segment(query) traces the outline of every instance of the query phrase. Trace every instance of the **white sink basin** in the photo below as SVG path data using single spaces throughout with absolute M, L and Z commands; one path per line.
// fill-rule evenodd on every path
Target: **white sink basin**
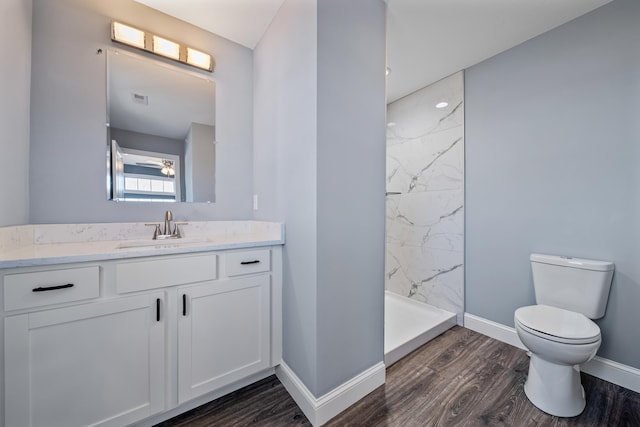
M 129 240 L 121 242 L 117 245 L 117 249 L 140 248 L 166 248 L 177 247 L 194 244 L 207 242 L 208 240 L 203 237 L 194 237 L 190 238 L 165 239 L 155 240 Z

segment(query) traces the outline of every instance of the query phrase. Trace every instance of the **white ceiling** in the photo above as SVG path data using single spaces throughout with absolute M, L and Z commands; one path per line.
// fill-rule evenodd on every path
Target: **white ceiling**
M 387 63 L 391 71 L 387 83 L 388 103 L 458 71 L 469 67 L 573 19 L 607 3 L 612 0 L 388 0 Z
M 233 41 L 251 49 L 254 49 L 276 14 L 284 0 L 151 0 L 134 0 L 141 3 Z
M 613 0 L 388 0 L 388 25 L 387 32 L 388 66 L 392 71 L 388 78 L 388 102 L 393 101 L 455 72 L 473 65 L 601 6 Z M 252 49 L 256 46 L 284 0 L 135 0 L 142 3 L 229 39 Z

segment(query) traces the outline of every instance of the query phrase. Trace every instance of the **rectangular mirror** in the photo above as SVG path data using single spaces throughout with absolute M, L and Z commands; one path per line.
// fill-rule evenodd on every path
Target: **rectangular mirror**
M 215 202 L 215 83 L 210 79 L 195 72 L 185 70 L 177 66 L 121 50 L 107 50 L 107 126 L 107 197 L 116 201 L 195 202 Z

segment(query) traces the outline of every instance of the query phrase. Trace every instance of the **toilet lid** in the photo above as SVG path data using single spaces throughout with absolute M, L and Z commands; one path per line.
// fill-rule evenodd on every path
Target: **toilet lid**
M 534 333 L 537 332 L 549 336 L 550 339 L 562 342 L 572 342 L 576 344 L 593 342 L 600 338 L 600 331 L 599 326 L 585 316 L 583 314 L 546 305 L 535 305 L 518 308 L 515 313 L 515 319 L 522 326 Z

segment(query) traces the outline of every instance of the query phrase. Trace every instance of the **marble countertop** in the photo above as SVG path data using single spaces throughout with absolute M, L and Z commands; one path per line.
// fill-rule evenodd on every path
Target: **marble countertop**
M 0 269 L 52 265 L 154 256 L 192 253 L 221 250 L 270 246 L 284 244 L 284 226 L 279 223 L 272 223 L 248 221 L 194 223 L 197 233 L 193 232 L 182 239 L 152 240 L 148 235 L 148 228 L 144 235 L 126 232 L 139 228 L 139 224 L 97 224 L 59 225 L 7 227 L 0 229 Z

